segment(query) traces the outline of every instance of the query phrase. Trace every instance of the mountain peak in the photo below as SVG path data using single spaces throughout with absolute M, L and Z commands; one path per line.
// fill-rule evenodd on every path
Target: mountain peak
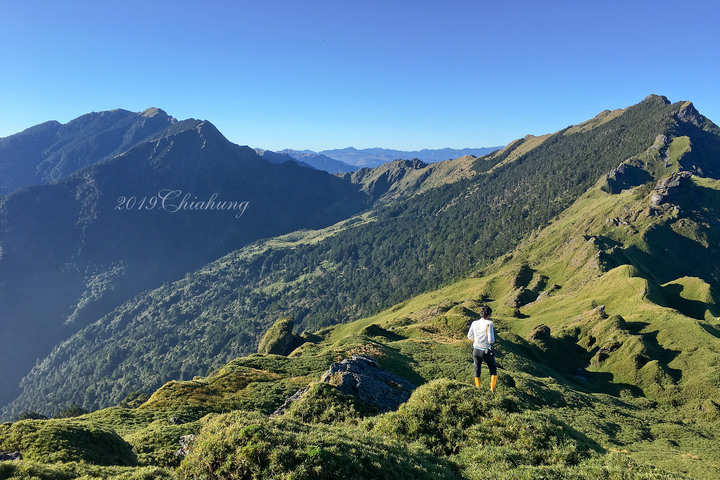
M 0 141 L 0 170 L 4 173 L 0 184 L 0 195 L 8 194 L 25 186 L 45 183 L 65 178 L 80 169 L 113 157 L 141 142 L 178 123 L 175 119 L 158 108 L 150 108 L 141 113 L 122 109 L 88 113 L 63 124 L 56 121 L 48 122 L 25 130 Z
M 704 123 L 705 117 L 702 116 L 690 101 L 684 101 L 677 113 L 677 118 L 683 122 L 690 123 L 698 127 L 702 128 L 702 124 Z
M 667 105 L 671 104 L 671 103 L 668 98 L 662 95 L 653 94 L 649 94 L 643 101 L 644 102 L 657 102 L 659 101 Z
M 143 117 L 147 117 L 149 118 L 158 115 L 169 116 L 166 112 L 159 108 L 153 107 L 151 107 L 141 112 L 141 116 Z

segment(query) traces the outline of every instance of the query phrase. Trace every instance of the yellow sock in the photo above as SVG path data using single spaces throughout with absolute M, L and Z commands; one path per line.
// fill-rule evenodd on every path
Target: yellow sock
M 474 377 L 476 387 L 480 387 L 481 386 L 481 382 L 479 377 Z
M 497 375 L 492 375 L 491 378 L 491 383 L 490 388 L 491 392 L 494 392 L 496 388 L 497 379 Z

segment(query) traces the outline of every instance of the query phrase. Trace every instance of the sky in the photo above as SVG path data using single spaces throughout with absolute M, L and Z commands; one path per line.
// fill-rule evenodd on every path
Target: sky
M 720 124 L 720 3 L 709 1 L 621 0 L 467 1 L 385 0 L 221 1 L 34 1 L 0 0 L 0 138 L 51 119 L 64 123 L 88 112 L 121 108 L 137 112 L 154 106 L 179 119 L 193 118 L 209 120 L 232 142 L 270 150 L 384 147 L 405 150 L 502 146 L 527 134 L 542 135 L 586 120 L 606 109 L 625 108 L 653 93 L 667 96 L 671 101 L 690 100 L 708 118 Z

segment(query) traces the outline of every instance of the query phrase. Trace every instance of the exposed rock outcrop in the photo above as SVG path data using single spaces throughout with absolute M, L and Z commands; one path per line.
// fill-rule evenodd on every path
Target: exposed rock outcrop
M 652 180 L 652 175 L 644 169 L 642 165 L 635 161 L 625 161 L 605 175 L 605 186 L 602 188 L 609 193 L 616 194 L 621 192 L 626 189 L 638 186 Z
M 19 452 L 0 452 L 0 461 L 6 461 L 23 460 L 22 454 Z
M 179 450 L 175 452 L 175 457 L 181 460 L 187 456 L 191 449 L 191 447 L 195 439 L 195 435 L 191 434 L 180 437 L 179 442 L 181 446 Z
M 642 103 L 649 102 L 655 102 L 662 103 L 666 105 L 670 105 L 671 103 L 667 97 L 663 95 L 651 94 L 644 99 Z
M 528 337 L 529 340 L 544 340 L 549 339 L 551 335 L 551 331 L 549 327 L 544 324 L 540 324 L 535 327 Z
M 303 396 L 307 391 L 310 387 L 304 387 L 299 389 L 296 393 L 286 399 L 284 403 L 279 407 L 275 410 L 271 416 L 275 416 L 283 414 L 284 412 L 288 410 L 291 404 Z
M 353 355 L 351 359 L 346 359 L 335 363 L 321 376 L 320 381 L 327 383 L 335 387 L 344 394 L 357 396 L 361 402 L 369 406 L 378 408 L 381 412 L 395 411 L 400 405 L 408 400 L 415 386 L 406 380 L 379 367 L 373 358 L 363 355 Z M 287 410 L 293 402 L 301 398 L 307 392 L 308 386 L 299 390 L 285 401 L 272 415 L 281 415 Z
M 651 197 L 651 206 L 658 206 L 665 203 L 675 203 L 682 200 L 686 201 L 691 200 L 694 195 L 692 188 L 691 172 L 682 171 L 673 174 L 669 177 L 660 181 L 655 188 Z
M 406 380 L 393 374 L 379 367 L 373 358 L 363 355 L 355 355 L 351 358 L 333 364 L 322 376 L 320 380 L 337 387 L 339 391 L 346 394 L 357 395 L 362 402 L 371 406 L 375 406 L 381 411 L 385 412 L 397 409 L 399 405 L 408 400 L 415 386 Z
M 676 115 L 676 118 L 682 122 L 689 123 L 701 129 L 706 118 L 700 114 L 691 102 L 685 102 L 680 109 Z

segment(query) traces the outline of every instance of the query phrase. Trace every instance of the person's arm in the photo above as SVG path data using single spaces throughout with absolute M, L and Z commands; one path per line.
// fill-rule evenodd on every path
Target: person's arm
M 468 340 L 470 340 L 474 341 L 474 336 L 473 327 L 471 323 L 467 336 Z
M 492 344 L 495 342 L 494 325 L 492 322 L 489 324 L 488 333 L 488 341 Z

